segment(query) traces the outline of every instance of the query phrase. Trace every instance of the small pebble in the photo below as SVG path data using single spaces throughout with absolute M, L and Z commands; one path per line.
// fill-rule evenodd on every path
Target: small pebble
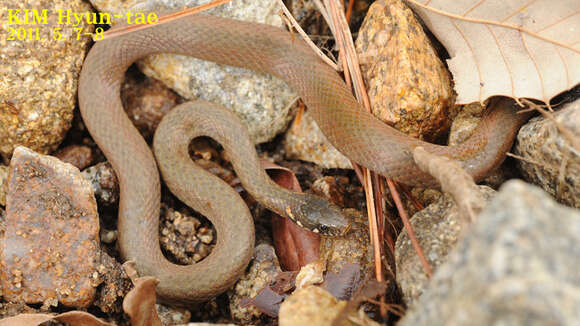
M 53 155 L 58 158 L 63 162 L 71 164 L 76 167 L 80 170 L 82 170 L 89 166 L 92 162 L 94 158 L 90 147 L 81 145 L 71 145 L 60 149 Z
M 90 182 L 96 197 L 97 201 L 100 205 L 111 207 L 117 204 L 119 199 L 119 187 L 116 175 L 110 163 L 106 162 L 101 162 L 84 170 L 82 173 L 85 178 Z
M 121 90 L 121 96 L 124 108 L 132 122 L 146 140 L 151 140 L 157 127 L 164 115 L 168 112 L 180 102 L 180 97 L 161 82 L 155 79 L 143 75 L 135 69 L 129 69 Z
M 203 226 L 198 218 L 188 215 L 169 207 L 163 202 L 161 208 L 160 243 L 163 249 L 171 254 L 171 258 L 175 259 L 180 264 L 192 264 L 201 260 L 211 253 L 211 251 L 215 245 L 215 239 L 213 229 L 207 225 Z
M 309 286 L 305 288 L 297 290 L 287 298 L 281 305 L 279 315 L 279 326 L 307 325 L 328 326 L 332 325 L 333 321 L 346 305 L 347 301 L 340 301 L 336 299 L 327 291 L 317 286 Z

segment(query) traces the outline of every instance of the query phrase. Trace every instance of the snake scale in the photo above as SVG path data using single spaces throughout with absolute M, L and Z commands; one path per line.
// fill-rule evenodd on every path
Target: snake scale
M 175 265 L 167 261 L 160 250 L 158 238 L 158 224 L 160 201 L 160 179 L 154 157 L 149 147 L 125 114 L 120 97 L 120 88 L 126 69 L 137 60 L 154 53 L 176 53 L 274 75 L 282 79 L 300 95 L 328 140 L 350 159 L 382 175 L 410 185 L 433 185 L 435 180 L 417 168 L 412 159 L 412 148 L 419 146 L 432 153 L 454 158 L 477 180 L 502 162 L 520 125 L 529 117 L 516 114 L 509 99 L 494 101 L 473 136 L 463 144 L 451 147 L 430 144 L 409 137 L 382 123 L 359 105 L 337 72 L 322 62 L 302 40 L 281 29 L 270 26 L 199 14 L 195 14 L 101 41 L 94 45 L 84 62 L 79 83 L 79 102 L 82 116 L 89 131 L 112 165 L 119 179 L 121 193 L 118 224 L 121 255 L 128 260 L 135 260 L 139 275 L 152 275 L 160 280 L 157 292 L 162 301 L 172 303 L 186 303 L 206 300 L 222 292 L 236 281 L 251 258 L 254 238 L 252 220 L 247 208 L 234 191 L 210 178 L 192 166 L 186 149 L 177 143 L 208 132 L 226 147 L 235 148 L 242 142 L 239 131 L 212 122 L 223 118 L 206 104 L 201 104 L 204 117 L 187 119 L 182 107 L 177 109 L 181 114 L 178 119 L 165 118 L 162 124 L 178 131 L 156 136 L 155 149 L 163 153 L 159 163 L 166 183 L 172 188 L 193 191 L 191 195 L 176 195 L 211 220 L 219 235 L 213 253 L 201 262 L 190 266 Z M 290 192 L 277 192 L 269 185 L 259 184 L 263 179 L 245 152 L 237 150 L 232 160 L 238 174 L 248 173 L 243 186 L 261 199 L 274 195 L 276 204 L 265 204 L 285 216 L 301 220 L 304 209 L 296 206 L 305 200 L 293 200 Z M 337 229 L 346 226 L 336 207 L 324 203 L 330 212 L 317 211 L 318 217 L 337 222 Z M 190 125 L 196 120 L 202 124 L 195 134 L 188 133 L 183 124 Z M 197 194 L 192 182 L 198 182 L 204 190 Z M 163 142 L 174 151 L 160 149 Z M 331 234 L 334 228 L 330 227 L 326 231 Z

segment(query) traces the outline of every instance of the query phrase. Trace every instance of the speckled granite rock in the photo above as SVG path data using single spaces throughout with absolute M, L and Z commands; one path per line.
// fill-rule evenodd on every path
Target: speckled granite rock
M 74 12 L 88 12 L 92 10 L 88 3 L 78 0 L 58 0 L 54 1 L 42 0 L 32 0 L 24 2 L 19 0 L 4 0 L 0 9 L 0 17 L 3 17 L 2 31 L 3 37 L 0 38 L 0 91 L 0 154 L 7 160 L 16 146 L 23 145 L 41 153 L 47 153 L 57 148 L 70 127 L 76 100 L 77 81 L 87 45 L 90 41 L 90 36 L 83 36 L 78 40 L 73 26 L 66 26 L 61 29 L 62 40 L 53 40 L 55 35 L 52 31 L 58 19 L 57 8 L 70 9 Z M 11 25 L 31 29 L 38 27 L 39 40 L 35 40 L 35 34 L 32 40 L 8 40 L 8 32 L 4 29 L 10 25 L 4 23 L 8 16 L 7 8 L 16 9 L 47 9 L 47 25 Z M 93 25 L 82 24 L 77 27 L 88 33 L 93 30 Z
M 580 214 L 577 210 L 556 204 L 542 189 L 514 180 L 505 184 L 450 254 L 446 263 L 440 266 L 419 300 L 398 324 L 402 326 L 443 325 L 449 326 L 462 325 L 502 325 L 506 326 L 527 325 L 576 325 L 580 319 L 580 248 Z
M 445 195 L 438 200 L 421 211 L 413 215 L 410 221 L 414 229 L 420 244 L 430 265 L 434 271 L 447 260 L 448 254 L 454 247 L 462 230 L 460 218 L 456 204 L 449 195 Z M 397 272 L 397 281 L 402 291 L 404 300 L 408 306 L 412 306 L 423 292 L 429 281 L 408 236 L 407 232 L 403 230 L 397 239 L 395 246 L 395 256 Z M 480 186 L 482 194 L 489 200 L 495 192 L 487 186 Z
M 429 140 L 433 140 L 446 132 L 451 124 L 450 112 L 453 107 L 454 95 L 451 85 L 449 73 L 436 54 L 422 28 L 409 9 L 399 0 L 379 0 L 372 4 L 358 35 L 356 46 L 369 96 L 373 114 L 383 121 L 414 137 Z
M 7 189 L 6 222 L 6 231 L 0 242 L 0 279 L 4 299 L 8 301 L 32 303 L 43 303 L 46 307 L 55 306 L 60 302 L 65 305 L 76 307 L 88 307 L 94 299 L 97 286 L 100 282 L 96 268 L 100 260 L 99 241 L 99 222 L 96 202 L 90 185 L 81 175 L 78 169 L 51 156 L 40 155 L 24 147 L 16 147 L 11 163 Z
M 256 296 L 258 292 L 275 279 L 276 275 L 281 271 L 279 263 L 275 253 L 275 249 L 271 245 L 265 244 L 258 244 L 254 250 L 254 258 L 250 264 L 245 274 L 236 284 L 233 290 L 229 291 L 228 295 L 230 302 L 231 317 L 236 321 L 245 324 L 255 323 L 259 319 L 262 314 L 258 309 L 253 306 L 242 307 L 241 301 L 245 298 L 252 298 Z
M 277 134 L 286 128 L 292 117 L 292 103 L 296 96 L 285 83 L 271 76 L 254 73 L 244 69 L 229 67 L 184 56 L 160 54 L 151 56 L 139 62 L 140 69 L 146 74 L 162 81 L 188 100 L 198 98 L 219 104 L 233 110 L 248 127 L 252 138 L 257 143 L 269 141 Z M 283 23 L 278 14 L 279 8 L 276 0 L 238 0 L 207 11 L 207 13 L 282 27 Z M 172 1 L 150 0 L 142 3 L 137 8 L 152 9 L 167 8 L 180 9 L 185 6 L 192 7 L 210 1 L 190 0 L 176 0 Z M 92 0 L 92 4 L 101 11 L 110 12 L 122 12 L 137 5 L 137 0 L 128 2 Z
M 518 160 L 520 169 L 527 180 L 540 186 L 562 203 L 573 207 L 580 208 L 580 149 L 574 147 L 569 141 L 558 129 L 556 125 L 552 120 L 538 117 L 533 119 L 521 128 L 518 134 L 515 149 L 516 154 L 523 156 L 525 160 Z M 580 137 L 580 99 L 566 105 L 554 114 L 555 119 L 575 137 L 577 142 Z
M 286 158 L 291 159 L 299 159 L 305 161 L 312 162 L 324 168 L 336 168 L 351 169 L 352 167 L 349 160 L 334 147 L 326 138 L 308 112 L 307 110 L 300 118 L 295 119 L 285 136 L 284 143 L 284 149 L 286 153 Z

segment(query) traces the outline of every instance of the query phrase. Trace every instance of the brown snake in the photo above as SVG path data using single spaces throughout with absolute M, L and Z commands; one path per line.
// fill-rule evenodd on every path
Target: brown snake
M 176 195 L 187 203 L 191 200 L 202 199 L 192 207 L 211 219 L 218 233 L 217 245 L 211 255 L 198 264 L 187 266 L 174 265 L 167 261 L 160 250 L 158 239 L 158 225 L 160 198 L 160 184 L 158 172 L 152 152 L 124 112 L 120 98 L 120 88 L 126 69 L 137 60 L 153 53 L 175 53 L 272 74 L 286 81 L 303 99 L 328 140 L 350 159 L 380 174 L 410 185 L 433 185 L 435 180 L 417 168 L 412 159 L 412 149 L 419 145 L 429 152 L 457 159 L 476 180 L 501 163 L 519 127 L 529 116 L 516 114 L 510 100 L 495 101 L 473 136 L 462 145 L 451 147 L 430 144 L 409 137 L 382 123 L 359 105 L 336 71 L 324 64 L 302 40 L 281 29 L 265 25 L 197 14 L 99 42 L 90 50 L 82 69 L 79 86 L 79 98 L 81 113 L 89 131 L 114 168 L 119 178 L 121 195 L 118 224 L 120 250 L 125 259 L 134 260 L 139 274 L 159 277 L 158 295 L 165 302 L 189 302 L 206 300 L 222 292 L 233 283 L 244 269 L 251 256 L 254 238 L 252 220 L 247 208 L 233 190 L 221 183 L 209 182 L 209 177 L 200 175 L 191 165 L 187 150 L 177 144 L 195 137 L 186 128 L 195 122 L 198 132 L 217 136 L 226 149 L 240 147 L 240 132 L 234 128 L 225 128 L 214 122 L 220 115 L 202 105 L 205 116 L 185 120 L 183 108 L 178 109 L 178 118 L 168 118 L 161 122 L 178 131 L 156 136 L 155 149 L 164 153 L 159 162 L 166 182 L 170 187 L 184 190 Z M 262 185 L 253 183 L 263 172 L 255 172 L 253 163 L 246 163 L 246 152 L 238 150 L 232 160 L 239 175 L 239 168 L 250 176 L 244 185 L 251 192 L 263 193 L 262 197 L 274 196 L 277 207 L 267 206 L 287 216 L 301 214 L 302 210 L 287 192 L 270 194 L 273 188 L 259 189 Z M 201 182 L 202 195 L 192 192 L 195 186 L 190 182 Z M 160 145 L 164 142 L 175 150 L 163 152 Z M 334 216 L 340 227 L 342 216 Z

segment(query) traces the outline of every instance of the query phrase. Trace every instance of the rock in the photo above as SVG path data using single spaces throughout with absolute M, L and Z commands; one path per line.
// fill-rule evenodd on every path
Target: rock
M 37 313 L 38 311 L 23 303 L 12 303 L 8 302 L 6 303 L 2 303 L 0 306 L 0 318 L 3 319 L 10 317 L 16 316 L 20 314 L 30 314 Z
M 452 123 L 448 140 L 448 145 L 454 146 L 464 142 L 472 135 L 479 123 L 486 107 L 478 103 L 467 104 L 462 106 Z M 503 163 L 500 167 L 490 172 L 488 176 L 481 180 L 481 183 L 485 184 L 495 189 L 497 189 L 508 179 L 516 177 L 515 169 L 508 169 Z
M 200 261 L 210 254 L 215 244 L 215 232 L 207 222 L 203 225 L 198 219 L 170 208 L 163 203 L 161 213 L 162 218 L 159 241 L 162 247 L 166 252 L 171 254 L 175 261 L 182 265 L 192 264 Z
M 337 179 L 331 176 L 325 176 L 314 181 L 311 190 L 316 194 L 323 197 L 328 199 L 332 202 L 342 207 L 345 207 L 345 203 L 344 182 L 339 186 Z M 340 178 L 339 181 L 343 181 L 345 179 L 348 183 L 348 178 L 344 178 Z
M 307 110 L 300 118 L 295 119 L 285 136 L 284 143 L 284 148 L 287 159 L 298 159 L 314 163 L 324 168 L 336 168 L 351 169 L 352 167 L 349 160 L 334 147 L 326 138 L 308 112 Z
M 11 40 L 6 37 L 0 38 L 0 47 L 3 51 L 0 55 L 0 113 L 0 154 L 7 160 L 16 146 L 23 145 L 42 153 L 47 153 L 57 148 L 70 127 L 76 102 L 77 82 L 87 45 L 91 42 L 90 35 L 84 35 L 77 40 L 77 32 L 72 25 L 57 25 L 58 14 L 56 8 L 67 8 L 74 12 L 92 12 L 89 4 L 79 0 L 58 0 L 54 1 L 34 0 L 24 2 L 19 0 L 5 0 L 0 9 L 0 17 L 4 17 L 4 22 L 8 21 L 8 9 L 28 9 L 47 10 L 47 25 L 4 25 L 8 29 L 3 32 L 8 37 L 11 28 L 21 27 L 27 31 L 38 29 L 38 41 L 35 33 L 30 37 L 27 32 L 25 41 Z M 82 28 L 83 33 L 90 33 L 94 27 L 84 22 L 75 28 Z M 53 29 L 57 27 L 62 27 L 60 40 L 53 39 L 57 35 Z
M 155 131 L 163 116 L 180 102 L 179 96 L 158 80 L 142 75 L 135 69 L 130 69 L 127 74 L 121 90 L 121 96 L 124 108 L 133 123 L 147 141 L 151 141 Z
M 538 117 L 533 119 L 521 128 L 518 134 L 515 149 L 516 154 L 521 156 L 525 159 L 518 160 L 518 165 L 525 179 L 540 186 L 562 203 L 573 207 L 580 208 L 580 149 L 571 144 L 567 137 L 560 132 L 556 123 L 550 119 Z M 553 114 L 557 123 L 567 130 L 576 140 L 580 139 L 580 98 L 574 102 L 568 104 Z
M 106 253 L 101 251 L 101 261 L 97 268 L 98 275 L 101 282 L 101 284 L 98 288 L 98 295 L 94 303 L 94 305 L 98 307 L 105 313 L 118 313 L 122 312 L 122 300 L 127 294 L 133 286 L 120 263 Z
M 419 187 L 413 187 L 407 190 L 410 192 L 411 196 L 402 196 L 403 203 L 406 210 L 409 216 L 413 216 L 413 215 L 421 210 L 417 205 L 418 204 L 424 208 L 434 203 L 440 199 L 443 195 L 440 189 L 425 188 Z M 383 195 L 384 200 L 389 201 L 391 200 L 390 194 L 385 192 Z
M 15 302 L 42 303 L 46 306 L 53 306 L 60 302 L 66 306 L 83 307 L 89 306 L 93 300 L 98 282 L 98 278 L 95 274 L 100 255 L 98 238 L 99 230 L 99 222 L 96 203 L 90 185 L 81 175 L 78 169 L 53 157 L 38 154 L 24 147 L 16 147 L 10 166 L 10 174 L 7 182 L 6 231 L 0 242 L 0 262 L 2 266 L 0 276 L 4 299 Z
M 156 309 L 159 317 L 163 325 L 183 325 L 189 322 L 191 318 L 191 312 L 183 308 L 179 308 L 169 307 L 162 305 L 156 304 Z
M 244 307 L 241 303 L 244 298 L 252 298 L 256 296 L 260 290 L 266 287 L 269 283 L 273 281 L 281 270 L 274 249 L 271 245 L 263 244 L 258 244 L 254 250 L 254 259 L 250 264 L 245 275 L 237 282 L 234 289 L 228 292 L 228 296 L 230 300 L 231 317 L 236 321 L 243 324 L 255 323 L 263 314 L 253 306 Z
M 80 170 L 82 170 L 89 166 L 92 162 L 94 158 L 90 147 L 82 145 L 71 145 L 60 149 L 53 155 L 62 161 L 71 164 L 76 167 Z
M 6 203 L 6 191 L 5 186 L 6 180 L 8 176 L 8 167 L 3 165 L 0 165 L 0 205 L 5 207 Z
M 505 184 L 449 255 L 447 261 L 439 267 L 420 299 L 397 325 L 506 325 L 576 325 L 580 319 L 580 246 L 580 214 L 577 210 L 556 204 L 543 190 L 513 179 Z
M 332 325 L 332 322 L 347 304 L 347 301 L 340 301 L 336 299 L 327 291 L 317 286 L 311 286 L 297 290 L 282 303 L 279 314 L 279 326 L 294 325 L 315 325 L 319 326 Z
M 339 176 L 323 176 L 315 180 L 311 186 L 310 191 L 317 195 L 324 197 L 336 204 L 342 207 L 349 208 L 353 208 L 363 212 L 366 209 L 366 205 L 364 192 L 364 188 L 360 184 L 356 176 L 351 174 L 350 177 L 338 175 Z
M 449 253 L 455 246 L 462 231 L 462 225 L 457 206 L 450 196 L 446 194 L 424 209 L 413 215 L 410 221 L 419 242 L 432 269 L 436 271 L 438 267 L 446 261 Z M 404 301 L 408 306 L 412 306 L 423 292 L 429 281 L 422 265 L 411 243 L 406 230 L 402 230 L 396 241 L 395 248 L 395 256 L 397 275 L 397 281 L 402 291 Z M 486 186 L 478 186 L 482 194 L 486 199 L 490 200 L 495 191 Z
M 86 169 L 82 172 L 83 176 L 90 182 L 99 205 L 108 206 L 113 206 L 119 201 L 119 184 L 115 173 L 109 162 L 102 162 Z
M 254 143 L 267 142 L 287 127 L 292 117 L 292 104 L 297 96 L 285 83 L 268 75 L 257 74 L 244 69 L 225 66 L 184 56 L 161 54 L 148 57 L 138 63 L 140 69 L 147 75 L 162 81 L 186 99 L 201 99 L 222 105 L 236 112 L 248 128 Z M 278 14 L 279 8 L 276 0 L 240 0 L 206 11 L 206 13 L 229 17 L 241 20 L 252 21 L 282 27 L 283 23 Z M 139 8 L 154 8 L 156 12 L 160 12 L 159 8 L 181 9 L 185 6 L 193 7 L 207 1 L 184 0 L 164 1 L 151 0 L 139 4 Z M 107 0 L 91 0 L 92 4 L 102 12 L 124 12 L 135 5 L 135 1 L 125 3 Z
M 322 261 L 318 260 L 302 266 L 295 279 L 295 285 L 296 289 L 300 289 L 308 286 L 321 284 L 324 280 L 324 272 L 326 268 L 326 263 Z
M 323 237 L 321 244 L 321 260 L 327 261 L 327 272 L 336 274 L 340 274 L 342 269 L 349 265 L 356 265 L 361 267 L 361 279 L 365 278 L 368 272 L 372 272 L 374 267 L 371 247 L 368 232 L 368 227 L 366 224 L 366 217 L 359 212 L 353 209 L 345 209 L 346 213 L 350 215 L 354 221 L 352 226 L 348 233 L 343 236 L 337 237 Z
M 454 97 L 449 74 L 432 47 L 420 24 L 414 17 L 412 11 L 399 0 L 379 0 L 372 4 L 360 29 L 356 43 L 356 48 L 360 58 L 361 67 L 367 88 L 373 114 L 383 121 L 411 136 L 431 141 L 446 133 L 451 123 L 449 117 L 453 107 Z
M 480 121 L 484 111 L 487 108 L 479 103 L 474 103 L 462 106 L 452 123 L 448 139 L 448 146 L 454 146 L 462 143 L 470 137 Z

